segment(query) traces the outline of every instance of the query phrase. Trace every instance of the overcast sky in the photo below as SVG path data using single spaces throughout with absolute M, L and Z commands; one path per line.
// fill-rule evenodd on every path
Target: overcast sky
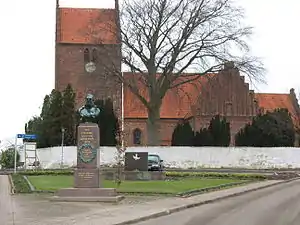
M 55 15 L 55 0 L 11 0 L 1 1 L 0 14 L 1 33 L 0 40 L 2 45 L 1 54 L 1 61 L 0 102 L 1 106 L 0 115 L 0 141 L 13 140 L 15 134 L 24 132 L 24 124 L 34 115 L 39 114 L 43 99 L 54 87 L 54 49 Z M 300 46 L 300 30 L 299 26 L 300 16 L 300 0 L 295 0 L 237 0 L 246 10 L 247 22 L 255 28 L 255 34 L 252 39 L 251 46 L 254 54 L 264 58 L 264 62 L 267 69 L 267 79 L 268 85 L 259 85 L 256 91 L 280 93 L 288 92 L 292 86 L 298 91 L 300 87 L 300 80 L 297 67 L 299 58 Z M 114 0 L 61 0 L 60 6 L 67 7 L 95 8 L 99 7 L 108 8 L 114 7 Z

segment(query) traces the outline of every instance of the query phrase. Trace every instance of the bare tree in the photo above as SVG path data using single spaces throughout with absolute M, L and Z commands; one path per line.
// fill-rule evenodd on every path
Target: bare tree
M 131 71 L 135 73 L 131 78 L 124 78 L 120 72 L 113 71 L 119 78 L 143 104 L 147 108 L 148 114 L 147 132 L 148 136 L 148 145 L 159 145 L 159 124 L 162 101 L 168 90 L 177 88 L 184 83 L 193 82 L 206 74 L 221 71 L 225 62 L 233 62 L 235 67 L 252 79 L 263 80 L 264 67 L 258 58 L 251 56 L 247 39 L 252 35 L 252 27 L 243 25 L 244 14 L 243 9 L 235 5 L 232 0 L 124 0 L 117 20 L 120 24 L 120 42 L 122 46 L 122 63 Z M 142 83 L 147 90 L 147 96 L 143 95 L 139 88 Z M 189 70 L 197 71 L 197 75 L 188 75 Z

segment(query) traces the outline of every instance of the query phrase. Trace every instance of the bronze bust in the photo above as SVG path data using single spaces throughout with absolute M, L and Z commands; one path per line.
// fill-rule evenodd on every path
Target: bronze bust
M 100 109 L 95 105 L 94 100 L 94 96 L 91 94 L 87 94 L 86 99 L 85 105 L 79 108 L 78 112 L 79 112 L 81 119 L 81 121 L 87 122 L 91 122 L 91 120 L 95 119 L 100 113 Z

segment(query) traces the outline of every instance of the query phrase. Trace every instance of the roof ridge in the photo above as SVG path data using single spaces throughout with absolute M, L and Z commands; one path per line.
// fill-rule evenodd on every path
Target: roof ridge
M 272 95 L 291 95 L 288 93 L 262 93 L 258 92 L 260 93 L 256 93 L 254 94 L 259 94 Z
M 83 8 L 73 7 L 75 8 L 71 7 L 59 7 L 59 9 L 69 9 L 84 10 L 117 10 L 114 8 Z

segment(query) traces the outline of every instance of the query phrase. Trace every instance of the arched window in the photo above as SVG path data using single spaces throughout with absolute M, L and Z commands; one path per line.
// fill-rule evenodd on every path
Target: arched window
M 92 54 L 92 62 L 96 63 L 95 62 L 97 61 L 98 56 L 97 49 L 93 49 Z
M 233 114 L 233 107 L 232 102 L 225 102 L 225 115 L 228 116 L 232 116 Z
M 141 141 L 142 133 L 140 129 L 136 128 L 133 132 L 133 144 L 136 145 L 140 145 L 141 143 Z
M 89 62 L 90 62 L 90 55 L 89 50 L 87 47 L 84 51 L 84 62 L 85 64 Z

